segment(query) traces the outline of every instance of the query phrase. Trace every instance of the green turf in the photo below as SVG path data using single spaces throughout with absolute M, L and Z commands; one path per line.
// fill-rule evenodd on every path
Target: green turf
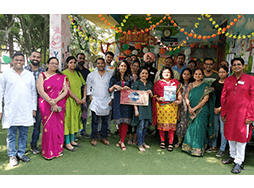
M 90 146 L 91 139 L 84 138 L 80 138 L 79 143 L 83 146 L 75 152 L 71 152 L 64 149 L 64 156 L 59 158 L 55 158 L 51 160 L 44 159 L 41 154 L 34 155 L 30 150 L 30 146 L 32 127 L 29 128 L 27 151 L 27 156 L 31 158 L 31 161 L 27 163 L 21 162 L 17 167 L 9 167 L 9 159 L 6 152 L 6 139 L 7 129 L 0 129 L 0 175 L 232 175 L 231 170 L 234 164 L 226 165 L 221 164 L 221 158 L 216 158 L 214 153 L 204 155 L 204 157 L 194 157 L 182 152 L 180 148 L 175 148 L 173 152 L 168 152 L 166 149 L 162 150 L 159 146 L 159 138 L 147 134 L 144 141 L 152 147 L 143 153 L 138 151 L 137 146 L 130 146 L 126 144 L 127 150 L 123 151 L 114 145 L 120 140 L 119 135 L 113 135 L 107 139 L 110 141 L 110 146 L 105 146 L 99 141 L 97 146 Z M 253 157 L 254 151 L 252 146 L 247 146 L 246 154 L 245 167 L 248 170 L 243 170 L 240 175 L 254 175 L 254 161 Z M 87 132 L 91 134 L 91 117 L 88 118 Z M 115 125 L 112 124 L 112 132 L 115 132 Z M 41 149 L 41 139 L 38 144 Z M 230 155 L 226 154 L 223 158 L 226 158 Z M 127 135 L 126 141 L 127 143 L 128 136 Z

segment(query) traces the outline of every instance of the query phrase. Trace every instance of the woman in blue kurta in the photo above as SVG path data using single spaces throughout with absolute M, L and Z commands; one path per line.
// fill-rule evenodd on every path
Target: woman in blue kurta
M 120 104 L 121 90 L 126 90 L 131 89 L 133 81 L 132 77 L 131 76 L 131 70 L 129 65 L 127 61 L 123 60 L 125 61 L 122 61 L 118 62 L 117 66 L 111 79 L 109 85 L 109 92 L 114 92 L 114 98 L 112 106 L 113 114 L 113 123 L 118 124 L 119 130 L 119 132 L 121 139 L 117 144 L 118 148 L 120 146 L 122 150 L 126 150 L 124 143 L 125 138 L 127 133 L 128 127 L 131 123 L 133 112 L 133 106 Z
M 138 149 L 141 151 L 146 151 L 145 148 L 148 149 L 151 147 L 144 142 L 144 138 L 146 133 L 146 126 L 147 128 L 149 121 L 151 125 L 152 123 L 152 106 L 151 99 L 147 99 L 149 100 L 148 106 L 138 106 L 134 105 L 135 114 L 133 116 L 132 122 L 132 126 L 137 126 L 137 131 Z M 140 79 L 135 82 L 134 82 L 132 90 L 140 90 L 145 91 L 149 94 L 149 98 L 152 98 L 153 96 L 152 89 L 153 91 L 153 85 L 151 81 L 147 80 L 149 75 L 148 69 L 143 67 L 140 69 L 140 73 L 139 75 Z

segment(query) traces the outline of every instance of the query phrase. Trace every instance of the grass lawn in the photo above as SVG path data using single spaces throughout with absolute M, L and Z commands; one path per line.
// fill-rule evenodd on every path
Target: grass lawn
M 120 140 L 119 135 L 113 135 L 107 139 L 110 141 L 110 146 L 106 146 L 101 143 L 99 138 L 98 146 L 90 146 L 91 139 L 83 138 L 80 137 L 79 142 L 82 146 L 75 152 L 71 152 L 64 149 L 64 156 L 50 160 L 45 160 L 41 154 L 34 155 L 30 150 L 30 146 L 32 127 L 30 127 L 28 137 L 27 151 L 26 155 L 32 159 L 29 163 L 20 162 L 18 166 L 14 167 L 9 167 L 9 158 L 7 157 L 6 146 L 6 141 L 7 129 L 0 129 L 0 175 L 232 175 L 231 170 L 234 164 L 226 165 L 221 164 L 221 158 L 216 158 L 214 153 L 204 155 L 204 157 L 194 157 L 181 151 L 181 148 L 175 148 L 173 152 L 168 152 L 165 148 L 165 150 L 160 149 L 159 143 L 160 143 L 159 137 L 147 135 L 145 139 L 147 144 L 148 144 L 152 147 L 143 153 L 137 150 L 137 146 L 130 146 L 126 144 L 127 150 L 123 151 L 114 145 Z M 240 175 L 254 175 L 254 153 L 253 146 L 247 146 L 246 153 L 245 168 Z M 87 132 L 91 134 L 91 117 L 89 116 L 87 127 Z M 115 125 L 112 125 L 112 134 L 115 130 Z M 41 148 L 41 140 L 39 140 L 38 147 Z M 223 158 L 228 158 L 228 152 Z M 128 135 L 125 139 L 127 144 Z

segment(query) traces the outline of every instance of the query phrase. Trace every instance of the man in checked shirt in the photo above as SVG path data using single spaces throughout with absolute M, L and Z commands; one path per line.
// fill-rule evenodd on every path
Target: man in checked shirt
M 37 154 L 41 152 L 40 151 L 37 147 L 37 143 L 39 139 L 40 133 L 41 119 L 41 115 L 39 110 L 38 99 L 39 95 L 37 90 L 36 88 L 37 94 L 37 108 L 35 120 L 36 120 L 33 126 L 33 128 L 32 139 L 30 143 L 31 147 L 31 152 L 32 150 L 33 154 Z M 25 69 L 33 73 L 35 80 L 35 87 L 37 82 L 38 77 L 41 72 L 45 72 L 45 69 L 40 66 L 41 58 L 41 53 L 37 51 L 33 51 L 29 57 L 31 63 L 25 67 Z

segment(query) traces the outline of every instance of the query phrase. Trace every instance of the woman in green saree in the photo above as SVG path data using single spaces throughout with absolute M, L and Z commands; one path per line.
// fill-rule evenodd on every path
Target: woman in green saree
M 202 81 L 204 74 L 201 68 L 197 68 L 194 72 L 193 75 L 195 82 L 189 84 L 186 95 L 185 96 L 186 104 L 188 107 L 188 115 L 187 113 L 188 121 L 187 125 L 188 127 L 182 146 L 182 150 L 192 155 L 197 156 L 203 156 L 206 147 L 208 142 L 208 140 L 212 140 L 214 136 L 214 132 L 212 124 L 213 118 L 213 111 L 215 103 L 215 96 L 213 91 L 208 85 L 208 84 Z

